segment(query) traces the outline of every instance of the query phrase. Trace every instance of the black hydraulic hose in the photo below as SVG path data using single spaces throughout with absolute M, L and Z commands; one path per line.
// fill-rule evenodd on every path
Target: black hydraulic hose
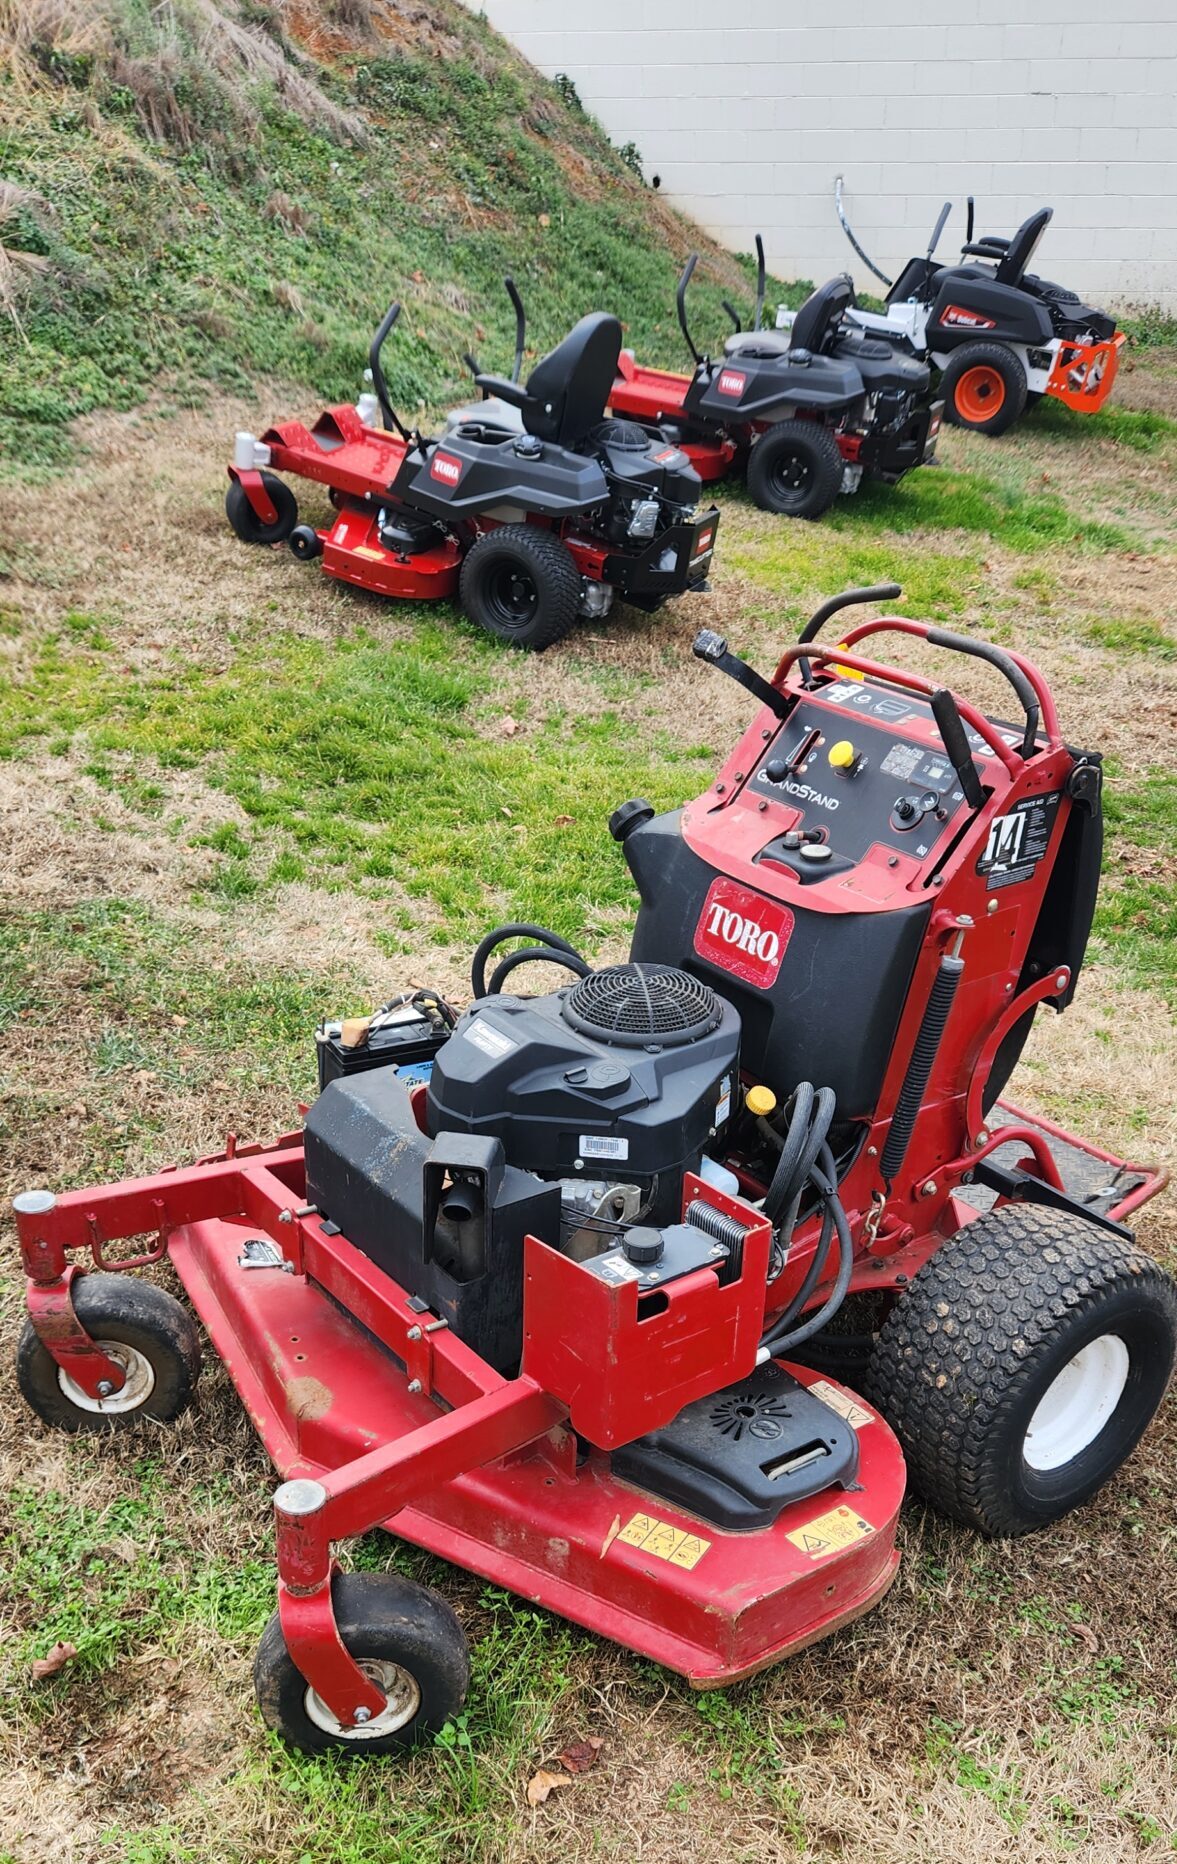
M 512 952 L 500 961 L 493 972 L 489 981 L 486 994 L 490 996 L 500 994 L 505 980 L 514 969 L 528 962 L 541 962 L 558 965 L 572 972 L 579 977 L 591 976 L 591 968 L 586 961 L 573 952 L 560 951 L 550 946 L 533 946 Z
M 786 1322 L 799 1304 L 795 1301 L 762 1341 L 762 1350 L 766 1348 L 773 1357 L 800 1344 L 821 1330 L 841 1307 L 848 1289 L 853 1265 L 853 1247 L 848 1222 L 838 1194 L 836 1165 L 829 1147 L 823 1143 L 818 1160 L 811 1173 L 811 1181 L 824 1203 L 823 1236 L 827 1249 L 826 1228 L 831 1224 L 839 1246 L 839 1265 L 834 1285 L 828 1298 L 812 1315 L 790 1330 Z M 818 1277 L 811 1263 L 810 1275 L 813 1279 L 805 1299 Z M 824 1254 L 819 1243 L 819 1252 L 824 1260 Z
M 946 953 L 941 959 L 931 989 L 893 1116 L 880 1163 L 881 1174 L 888 1191 L 903 1163 L 964 967 L 963 958 Z
M 534 940 L 555 951 L 569 954 L 583 964 L 583 959 L 570 942 L 547 928 L 528 922 L 508 922 L 492 929 L 482 940 L 473 954 L 471 968 L 471 980 L 473 997 L 481 999 L 488 994 L 485 971 L 486 962 L 493 950 L 510 939 L 523 937 Z

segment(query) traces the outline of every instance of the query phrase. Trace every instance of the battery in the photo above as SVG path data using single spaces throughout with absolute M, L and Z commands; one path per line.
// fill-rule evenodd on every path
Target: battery
M 344 1043 L 344 1019 L 325 1020 L 315 1031 L 320 1092 L 334 1079 L 387 1065 L 410 1066 L 429 1065 L 451 1032 L 444 1022 L 429 1015 L 421 1006 L 409 1003 L 376 1012 L 367 1023 L 366 1031 L 360 1023 L 361 1040 Z M 353 1025 L 348 1034 L 356 1033 Z

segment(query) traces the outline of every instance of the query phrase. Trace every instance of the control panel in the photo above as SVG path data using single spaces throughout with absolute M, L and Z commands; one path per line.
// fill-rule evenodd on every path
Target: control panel
M 748 784 L 749 794 L 789 805 L 801 813 L 799 823 L 765 843 L 758 860 L 790 869 L 804 885 L 855 866 L 874 844 L 921 862 L 946 835 L 966 804 L 961 784 L 943 746 L 929 706 L 918 699 L 863 682 L 844 680 L 823 685 L 812 698 L 802 697 L 771 742 Z M 992 752 L 974 732 L 967 733 L 973 754 L 991 758 Z

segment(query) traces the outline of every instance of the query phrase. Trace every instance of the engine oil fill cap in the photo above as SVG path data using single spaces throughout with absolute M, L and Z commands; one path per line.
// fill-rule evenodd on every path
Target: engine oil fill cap
M 648 1266 L 658 1261 L 663 1254 L 665 1246 L 661 1233 L 655 1228 L 647 1226 L 634 1226 L 621 1237 L 622 1249 L 627 1259 L 636 1265 Z

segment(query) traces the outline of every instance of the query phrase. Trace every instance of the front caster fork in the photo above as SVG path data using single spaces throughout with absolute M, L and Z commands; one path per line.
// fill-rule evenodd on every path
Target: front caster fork
M 83 1272 L 78 1265 L 67 1263 L 64 1251 L 41 1238 L 37 1221 L 53 1209 L 57 1200 L 48 1192 L 35 1191 L 18 1195 L 13 1201 L 28 1279 L 26 1301 L 28 1314 L 39 1339 L 60 1369 L 91 1399 L 99 1403 L 117 1394 L 125 1386 L 126 1369 L 103 1350 L 83 1327 L 73 1306 L 72 1283 Z
M 312 1479 L 298 1478 L 282 1483 L 274 1495 L 278 1573 L 278 1607 L 284 1641 L 294 1665 L 346 1730 L 376 1719 L 387 1708 L 387 1699 L 349 1653 L 340 1634 L 332 1602 L 331 1583 L 338 1566 L 332 1557 L 323 1513 L 330 1497 L 322 1484 Z

